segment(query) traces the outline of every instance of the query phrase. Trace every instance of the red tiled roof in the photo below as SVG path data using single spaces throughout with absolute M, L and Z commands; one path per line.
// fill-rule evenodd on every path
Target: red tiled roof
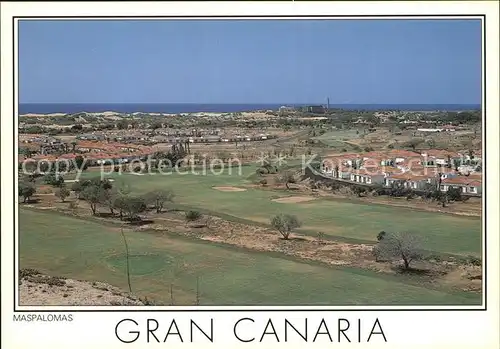
M 369 169 L 356 169 L 358 170 L 353 170 L 352 173 L 357 175 L 374 176 L 382 175 L 384 174 L 380 171 L 377 171 L 372 169 L 368 170 Z
M 464 176 L 460 176 L 458 177 L 448 178 L 443 180 L 442 183 L 445 184 L 452 184 L 471 185 L 481 185 L 481 181 L 476 179 L 472 179 Z
M 418 175 L 406 172 L 407 173 L 397 174 L 392 175 L 388 178 L 394 179 L 407 180 L 412 181 L 416 181 L 425 180 L 429 178 L 432 178 L 432 176 Z

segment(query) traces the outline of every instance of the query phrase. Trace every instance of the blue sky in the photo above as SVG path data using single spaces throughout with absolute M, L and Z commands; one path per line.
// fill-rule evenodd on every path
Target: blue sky
M 331 104 L 479 104 L 481 100 L 481 25 L 479 20 L 315 20 L 166 21 L 124 21 L 25 21 L 19 23 L 19 77 L 20 103 L 325 103 L 328 96 Z

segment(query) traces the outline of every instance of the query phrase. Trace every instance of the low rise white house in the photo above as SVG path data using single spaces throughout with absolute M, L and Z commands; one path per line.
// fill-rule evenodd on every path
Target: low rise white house
M 350 180 L 357 183 L 364 184 L 384 184 L 384 180 L 385 176 L 383 173 L 371 171 L 363 170 L 365 169 L 361 169 L 359 170 L 354 170 L 350 175 Z
M 408 172 L 408 173 L 395 174 L 388 176 L 385 180 L 385 186 L 390 187 L 396 184 L 408 189 L 419 190 L 423 190 L 428 188 L 429 184 L 435 185 L 437 179 L 431 176 L 423 175 L 414 175 Z
M 440 191 L 447 192 L 451 188 L 459 188 L 463 194 L 482 194 L 482 181 L 475 178 L 468 178 L 464 176 L 459 177 L 451 178 L 443 180 L 441 183 Z

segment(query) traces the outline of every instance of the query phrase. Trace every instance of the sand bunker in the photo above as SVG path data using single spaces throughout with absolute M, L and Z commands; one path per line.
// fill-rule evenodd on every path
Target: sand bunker
M 286 197 L 282 198 L 274 199 L 272 201 L 280 203 L 297 203 L 311 201 L 315 199 L 314 197 L 298 196 L 292 196 L 290 197 Z
M 70 183 L 79 182 L 79 180 L 77 179 L 71 179 L 73 180 L 69 179 L 71 180 L 65 180 L 65 183 Z M 110 182 L 114 182 L 114 179 L 110 178 L 108 178 L 106 179 Z
M 246 191 L 246 189 L 242 188 L 233 187 L 229 186 L 216 186 L 218 187 L 213 187 L 213 189 L 226 192 L 237 192 Z

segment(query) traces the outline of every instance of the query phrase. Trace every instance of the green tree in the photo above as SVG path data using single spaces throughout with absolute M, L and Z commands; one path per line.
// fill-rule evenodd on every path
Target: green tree
M 174 197 L 175 196 L 173 191 L 171 190 L 158 190 L 147 193 L 145 196 L 146 201 L 148 204 L 152 204 L 156 210 L 157 213 L 161 213 L 162 209 L 163 209 L 166 202 L 172 202 Z
M 462 199 L 462 192 L 460 188 L 456 187 L 450 187 L 447 192 L 447 195 L 450 201 L 461 201 Z
M 18 196 L 23 197 L 23 203 L 27 203 L 25 202 L 30 199 L 36 192 L 36 190 L 35 186 L 31 183 L 21 182 L 18 186 Z
M 278 230 L 285 240 L 288 240 L 290 235 L 293 230 L 301 226 L 300 222 L 296 216 L 288 214 L 279 214 L 271 218 L 271 224 L 274 229 Z
M 82 171 L 87 169 L 88 167 L 88 165 L 85 160 L 83 156 L 79 155 L 75 157 L 75 164 L 77 169 Z
M 377 245 L 377 252 L 379 256 L 388 259 L 402 259 L 404 269 L 409 269 L 412 262 L 423 258 L 423 251 L 421 247 L 421 242 L 419 237 L 410 233 L 404 232 L 400 233 L 394 233 L 386 234 L 382 240 L 381 239 Z
M 411 148 L 414 152 L 418 146 L 424 142 L 424 139 L 414 138 L 404 143 L 403 144 L 404 147 Z
M 67 187 L 63 185 L 55 191 L 55 196 L 62 200 L 61 201 L 61 202 L 65 202 L 65 199 L 70 195 L 70 191 Z
M 143 197 L 135 196 L 127 196 L 124 201 L 124 205 L 125 211 L 128 215 L 128 216 L 131 221 L 133 220 L 140 219 L 139 214 L 140 213 L 145 211 L 147 207 L 146 202 Z
M 71 189 L 73 191 L 74 191 L 78 199 L 79 198 L 80 200 L 80 195 L 82 191 L 84 188 L 81 182 L 80 181 L 76 181 L 72 184 Z
M 60 174 L 53 172 L 49 173 L 44 176 L 44 182 L 49 185 L 51 185 L 55 187 L 60 187 L 64 184 L 64 180 L 62 176 Z
M 113 197 L 112 207 L 120 212 L 119 213 L 120 220 L 123 220 L 123 215 L 126 210 L 127 200 L 127 195 L 125 195 L 119 192 L 117 192 L 116 196 Z
M 19 148 L 19 154 L 23 155 L 27 158 L 29 158 L 33 155 L 33 151 L 31 149 L 27 148 Z
M 92 215 L 96 215 L 97 205 L 103 201 L 104 191 L 102 187 L 97 185 L 89 185 L 85 187 L 81 193 L 81 197 L 86 201 L 89 203 L 92 213 Z
M 115 202 L 117 195 L 119 195 L 116 189 L 104 189 L 102 193 L 101 200 L 101 204 L 107 207 L 110 211 L 111 215 L 114 215 L 115 203 Z
M 295 172 L 287 170 L 289 171 L 285 171 L 281 176 L 278 176 L 278 182 L 283 183 L 284 183 L 287 189 L 290 189 L 289 184 L 290 184 L 296 183 L 296 178 L 294 173 Z

